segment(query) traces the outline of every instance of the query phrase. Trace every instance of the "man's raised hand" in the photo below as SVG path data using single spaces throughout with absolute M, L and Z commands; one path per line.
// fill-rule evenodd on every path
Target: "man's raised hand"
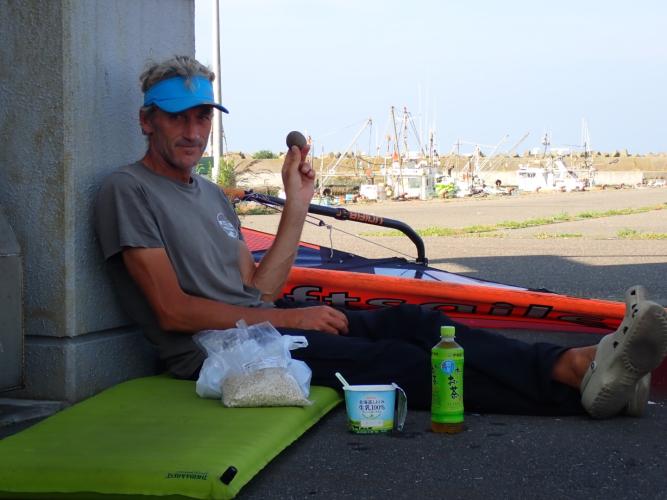
M 310 146 L 306 144 L 299 148 L 297 145 L 292 145 L 287 152 L 282 169 L 282 178 L 286 196 L 286 200 L 292 202 L 296 201 L 308 205 L 310 202 L 314 193 L 314 185 L 315 173 L 307 158 Z

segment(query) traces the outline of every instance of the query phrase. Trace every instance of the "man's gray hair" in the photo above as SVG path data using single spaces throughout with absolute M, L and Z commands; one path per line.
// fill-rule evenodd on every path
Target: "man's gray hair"
M 187 80 L 195 76 L 202 76 L 212 81 L 215 79 L 215 74 L 208 68 L 195 59 L 189 56 L 177 55 L 161 63 L 153 63 L 141 74 L 140 78 L 142 89 L 144 93 L 152 86 L 161 81 L 175 76 L 179 76 L 183 77 Z

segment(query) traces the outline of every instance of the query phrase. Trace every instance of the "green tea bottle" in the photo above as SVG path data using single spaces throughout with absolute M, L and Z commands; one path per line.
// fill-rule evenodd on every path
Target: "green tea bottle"
M 431 411 L 432 431 L 442 433 L 457 433 L 463 430 L 464 409 L 463 402 L 463 383 L 464 351 L 455 341 L 455 328 L 451 326 L 441 326 L 441 338 L 438 344 L 433 347 L 431 353 L 432 379 L 432 400 Z

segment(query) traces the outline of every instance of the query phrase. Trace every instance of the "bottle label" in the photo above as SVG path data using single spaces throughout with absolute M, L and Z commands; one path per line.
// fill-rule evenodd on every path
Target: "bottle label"
M 432 421 L 439 423 L 458 423 L 463 422 L 463 376 L 464 354 L 463 349 L 459 347 L 450 349 L 433 348 L 432 353 L 432 405 L 431 409 Z

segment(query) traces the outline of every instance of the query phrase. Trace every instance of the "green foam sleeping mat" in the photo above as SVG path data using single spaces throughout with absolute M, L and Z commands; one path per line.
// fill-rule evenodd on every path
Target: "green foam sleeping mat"
M 202 399 L 195 393 L 195 382 L 175 379 L 163 375 L 136 379 L 120 384 L 64 410 L 17 434 L 0 441 L 0 498 L 201 498 L 224 499 L 231 498 L 272 459 L 341 401 L 340 395 L 332 389 L 313 385 L 309 399 L 314 403 L 307 407 L 255 408 L 225 408 L 219 400 Z

